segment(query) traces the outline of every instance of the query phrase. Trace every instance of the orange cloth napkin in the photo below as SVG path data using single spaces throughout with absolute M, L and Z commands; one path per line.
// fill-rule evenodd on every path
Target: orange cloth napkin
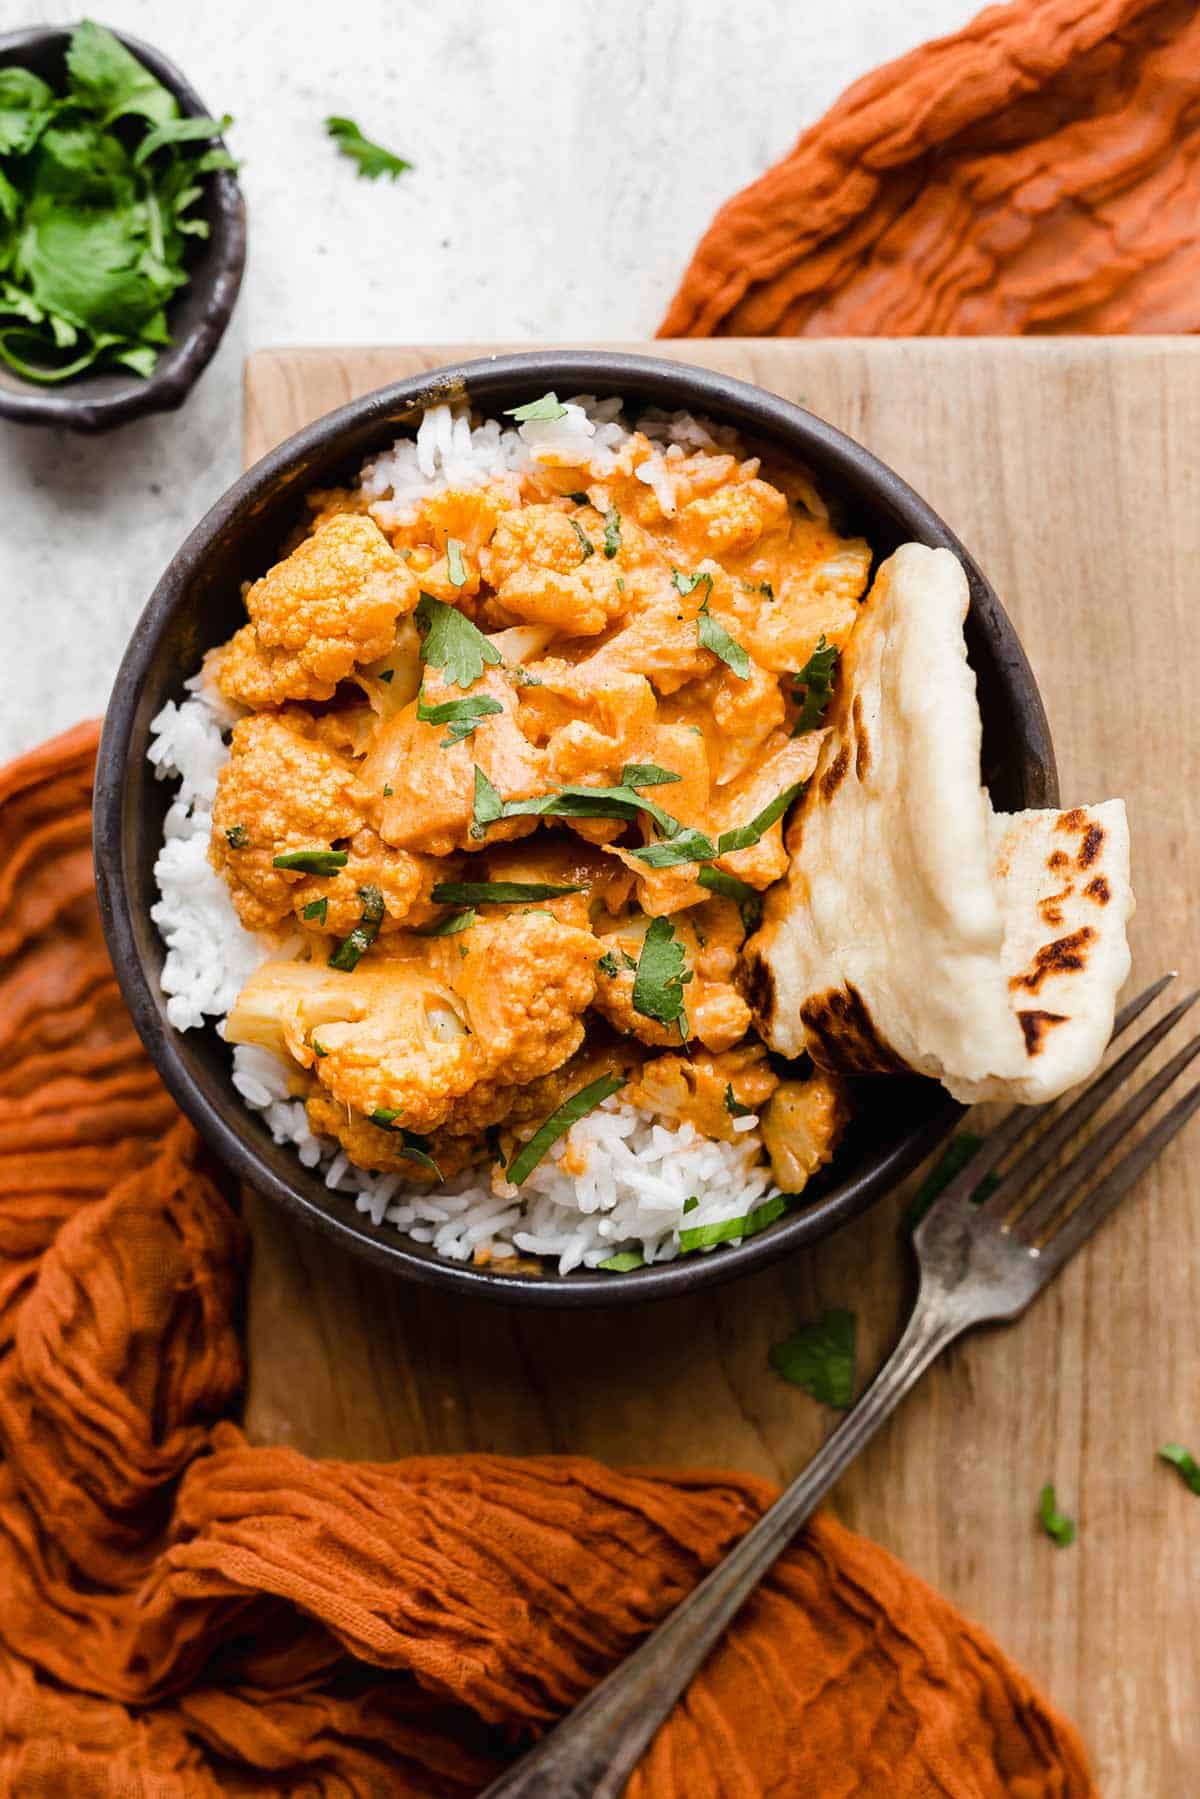
M 848 335 L 1189 332 L 1200 329 L 1200 9 L 1194 0 L 1016 0 L 987 10 L 957 35 L 926 45 L 857 82 L 775 167 L 724 206 L 701 242 L 660 329 L 661 336 Z
M 694 1585 L 774 1497 L 766 1482 L 727 1473 L 616 1472 L 584 1458 L 433 1457 L 385 1465 L 314 1462 L 286 1448 L 250 1448 L 233 1422 L 244 1371 L 235 1322 L 246 1247 L 231 1196 L 155 1077 L 123 1010 L 98 928 L 88 850 L 90 783 L 97 728 L 86 724 L 0 772 L 0 1490 L 0 1792 L 42 1799 L 189 1799 L 213 1793 L 476 1794 L 524 1741 L 566 1710 Z M 1079 1740 L 987 1638 L 882 1550 L 822 1517 L 783 1558 L 675 1710 L 628 1789 L 632 1799 L 1088 1799 L 1093 1792 Z

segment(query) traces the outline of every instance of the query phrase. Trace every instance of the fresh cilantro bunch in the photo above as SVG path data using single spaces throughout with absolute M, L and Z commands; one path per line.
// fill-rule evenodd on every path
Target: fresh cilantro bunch
M 68 48 L 66 92 L 57 93 L 35 73 L 18 67 L 0 69 L 0 358 L 26 380 L 60 382 L 91 368 L 118 365 L 148 377 L 169 337 L 166 305 L 187 280 L 188 241 L 207 236 L 208 224 L 193 214 L 207 173 L 236 166 L 226 152 L 211 143 L 232 121 L 181 116 L 176 98 L 107 30 L 87 20 L 74 31 Z

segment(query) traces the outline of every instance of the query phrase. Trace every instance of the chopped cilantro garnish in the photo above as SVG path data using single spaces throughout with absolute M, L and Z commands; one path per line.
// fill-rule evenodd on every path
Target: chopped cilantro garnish
M 694 978 L 687 968 L 685 952 L 668 917 L 655 917 L 647 929 L 637 964 L 631 1003 L 635 1011 L 666 1026 L 678 1025 L 681 1038 L 687 1040 L 687 1022 L 682 987 Z
M 550 421 L 565 417 L 566 407 L 559 402 L 554 392 L 549 392 L 536 400 L 513 408 L 505 409 L 505 415 L 513 418 L 520 423 L 535 421 Z
M 417 718 L 421 721 L 449 726 L 446 737 L 440 741 L 439 747 L 448 747 L 462 741 L 471 735 L 484 717 L 502 714 L 504 707 L 488 695 L 475 695 L 462 699 L 426 705 L 423 689 L 418 693 Z
M 382 797 L 392 797 L 394 792 L 393 787 L 389 784 L 385 783 L 382 792 Z
M 711 593 L 702 602 L 697 619 L 698 639 L 701 646 L 718 656 L 739 679 L 749 680 L 751 665 L 748 653 L 726 630 L 722 624 L 709 611 Z
M 699 584 L 707 584 L 707 597 L 711 597 L 713 578 L 711 574 L 706 572 L 686 574 L 673 566 L 671 584 L 681 595 L 689 595 Z
M 374 181 L 385 175 L 393 180 L 413 167 L 410 162 L 365 137 L 355 121 L 347 117 L 333 115 L 325 119 L 325 131 L 341 153 L 355 162 L 359 176 Z
M 249 840 L 249 834 L 244 824 L 238 823 L 227 829 L 225 834 L 230 847 L 236 849 L 242 849 L 248 846 Z
M 665 769 L 658 765 L 629 763 L 622 768 L 620 778 L 620 786 L 638 788 L 648 786 L 664 785 L 678 782 L 683 778 L 676 772 Z
M 597 1264 L 598 1269 L 606 1272 L 623 1273 L 629 1272 L 645 1266 L 644 1256 L 638 1251 L 631 1250 L 618 1252 Z
M 501 654 L 463 613 L 423 592 L 414 613 L 419 628 L 425 632 L 420 653 L 425 664 L 442 670 L 446 683 L 466 689 L 481 678 L 485 664 L 500 664 Z
M 431 896 L 434 903 L 453 905 L 512 904 L 557 898 L 583 891 L 580 886 L 530 882 L 443 882 L 434 886 Z
M 744 1105 L 736 1099 L 731 1083 L 727 1082 L 724 1097 L 725 1108 L 731 1117 L 738 1118 L 754 1115 L 755 1108 Z
M 581 549 L 581 561 L 585 561 L 595 553 L 595 546 L 587 536 L 577 519 L 571 517 L 568 521 L 574 530 L 579 541 Z
M 783 815 L 804 787 L 805 782 L 797 782 L 782 791 L 748 823 L 723 832 L 718 839 L 717 854 L 723 856 L 756 844 L 770 827 Z
M 327 922 L 328 900 L 325 896 L 310 902 L 303 907 L 303 919 L 313 921 L 323 926 Z
M 1038 1509 L 1038 1522 L 1045 1533 L 1061 1548 L 1074 1543 L 1077 1533 L 1075 1521 L 1058 1509 L 1054 1484 L 1047 1483 L 1040 1491 Z
M 610 978 L 618 977 L 619 967 L 615 956 L 612 951 L 607 951 L 598 960 L 597 967 Z
M 473 810 L 470 831 L 472 838 L 483 838 L 487 826 L 501 818 L 504 813 L 504 802 L 486 774 L 479 766 L 475 764 L 474 771 Z
M 1200 1465 L 1192 1454 L 1183 1445 L 1176 1443 L 1168 1443 L 1158 1450 L 1159 1457 L 1174 1466 L 1185 1483 L 1193 1494 L 1200 1495 Z
M 397 1148 L 402 1156 L 417 1163 L 431 1171 L 440 1182 L 443 1178 L 442 1171 L 429 1153 L 429 1139 L 416 1133 L 395 1125 L 395 1121 L 401 1114 L 395 1109 L 379 1107 L 369 1117 L 369 1122 L 401 1138 Z
M 856 1316 L 847 1309 L 827 1309 L 819 1322 L 805 1326 L 786 1339 L 770 1347 L 768 1357 L 771 1367 L 785 1379 L 801 1387 L 813 1397 L 835 1408 L 847 1409 L 852 1401 L 855 1372 L 856 1336 Z
M 345 867 L 348 861 L 348 852 L 327 849 L 323 850 L 304 850 L 284 853 L 273 858 L 273 867 L 281 870 L 294 871 L 323 876 L 330 875 Z
M 685 1253 L 714 1246 L 719 1243 L 755 1235 L 782 1216 L 788 1207 L 788 1196 L 778 1195 L 765 1201 L 751 1212 L 734 1218 L 681 1229 L 679 1235 L 681 1252 Z M 684 1212 L 695 1209 L 699 1202 L 694 1200 L 685 1203 Z
M 619 552 L 621 540 L 621 515 L 615 507 L 610 507 L 605 515 L 603 549 L 604 556 L 608 559 L 614 558 Z
M 463 544 L 458 540 L 448 536 L 446 544 L 448 579 L 451 585 L 460 588 L 466 584 L 467 574 L 463 557 Z
M 468 907 L 464 910 L 453 912 L 434 923 L 420 927 L 416 934 L 427 936 L 448 936 L 457 934 L 467 929 L 475 922 L 477 914 L 473 908 Z
M 713 866 L 703 866 L 698 870 L 697 879 L 699 884 L 713 892 L 735 901 L 739 907 L 744 931 L 748 935 L 755 930 L 761 920 L 762 906 L 762 895 L 748 883 Z
M 616 578 L 616 587 L 618 592 L 623 594 L 625 591 L 625 581 L 623 576 L 618 574 Z
M 375 940 L 384 916 L 385 907 L 381 890 L 376 885 L 364 885 L 356 890 L 364 908 L 360 922 L 336 948 L 329 959 L 329 966 L 344 972 L 352 972 L 365 952 Z
M 835 669 L 839 652 L 836 646 L 830 646 L 822 633 L 815 649 L 804 666 L 794 678 L 794 686 L 797 699 L 803 689 L 803 700 L 793 731 L 794 737 L 820 726 L 832 692 Z
M 53 87 L 29 69 L 11 65 L 0 72 L 0 359 L 26 380 L 52 385 L 92 369 L 149 376 L 171 338 L 166 309 L 189 281 L 192 244 L 208 236 L 209 224 L 197 209 L 206 200 L 208 173 L 237 167 L 226 152 L 210 142 L 232 122 L 229 118 L 181 117 L 178 100 L 113 33 L 89 20 L 74 28 Z
M 505 667 L 505 672 L 513 685 L 519 688 L 530 687 L 537 687 L 543 684 L 541 678 L 528 671 L 518 664 Z
M 691 861 L 699 862 L 711 860 L 715 853 L 713 843 L 702 833 L 690 827 L 678 831 L 676 835 L 632 850 L 632 855 L 652 869 L 681 865 Z
M 508 1181 L 519 1187 L 551 1147 L 572 1125 L 625 1086 L 625 1076 L 607 1073 L 579 1090 L 552 1113 L 511 1161 L 506 1172 Z

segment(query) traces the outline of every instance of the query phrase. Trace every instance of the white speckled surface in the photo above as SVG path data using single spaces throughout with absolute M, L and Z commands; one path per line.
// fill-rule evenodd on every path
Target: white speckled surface
M 204 0 L 204 5 L 107 0 L 100 17 L 157 45 L 184 69 L 213 111 L 231 111 L 249 214 L 249 263 L 238 308 L 218 355 L 182 411 L 93 439 L 0 424 L 0 758 L 102 710 L 123 646 L 151 586 L 178 542 L 239 470 L 240 362 L 248 349 L 278 343 L 627 339 L 652 334 L 696 240 L 721 202 L 778 157 L 858 74 L 930 37 L 958 28 L 979 9 L 973 0 L 843 0 L 835 10 L 796 0 L 608 0 L 606 7 L 567 7 L 553 0 L 366 0 L 345 11 L 309 0 Z M 418 165 L 395 185 L 364 183 L 325 140 L 320 121 L 338 111 Z M 78 18 L 78 0 L 3 0 L 0 29 Z

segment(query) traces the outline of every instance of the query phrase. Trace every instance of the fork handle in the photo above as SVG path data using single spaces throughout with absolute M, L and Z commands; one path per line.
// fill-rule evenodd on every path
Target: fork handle
M 548 1735 L 486 1790 L 486 1799 L 617 1799 L 648 1744 L 732 1619 L 801 1526 L 929 1364 L 966 1326 L 919 1298 L 901 1339 L 873 1382 L 808 1465 L 735 1547 L 645 1640 Z

